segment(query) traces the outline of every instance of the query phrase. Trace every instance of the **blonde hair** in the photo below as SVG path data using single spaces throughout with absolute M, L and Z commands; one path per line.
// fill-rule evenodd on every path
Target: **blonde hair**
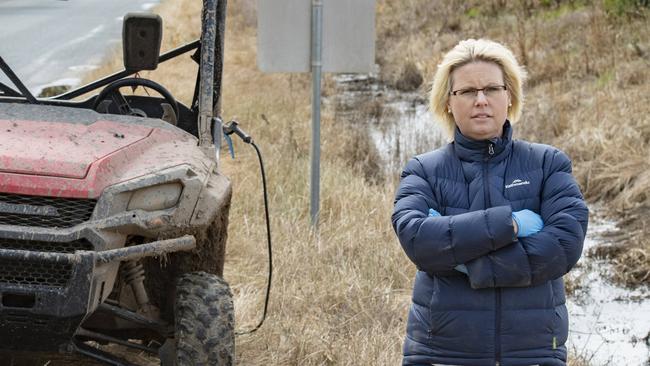
M 451 75 L 454 70 L 469 63 L 482 61 L 493 63 L 501 68 L 505 84 L 510 95 L 511 106 L 508 111 L 507 117 L 512 123 L 516 123 L 521 115 L 524 99 L 522 87 L 527 75 L 523 67 L 519 65 L 514 55 L 508 48 L 501 44 L 487 39 L 468 39 L 460 42 L 446 54 L 438 67 L 433 80 L 430 95 L 430 110 L 438 121 L 442 123 L 444 128 L 449 135 L 453 139 L 455 126 L 455 122 L 452 114 L 447 112 L 448 101 L 451 90 Z

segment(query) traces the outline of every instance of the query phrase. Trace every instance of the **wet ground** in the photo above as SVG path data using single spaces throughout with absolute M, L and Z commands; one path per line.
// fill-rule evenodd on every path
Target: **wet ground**
M 644 286 L 634 289 L 625 289 L 611 282 L 612 265 L 605 260 L 596 258 L 592 253 L 596 247 L 610 245 L 607 234 L 618 230 L 615 223 L 597 215 L 603 208 L 592 206 L 596 214 L 592 215 L 588 234 L 583 251 L 583 256 L 578 265 L 566 276 L 574 283 L 575 289 L 567 304 L 571 316 L 569 346 L 573 353 L 591 361 L 590 365 L 617 365 L 644 366 L 650 364 L 650 288 Z
M 384 85 L 373 75 L 341 75 L 336 77 L 337 90 L 335 98 L 327 99 L 324 104 L 332 103 L 335 109 L 336 120 L 364 127 L 374 144 L 382 160 L 381 164 L 385 169 L 385 175 L 394 174 L 400 170 L 408 159 L 417 154 L 429 151 L 443 145 L 445 141 L 443 133 L 433 121 L 428 111 L 425 98 L 419 92 L 400 92 Z

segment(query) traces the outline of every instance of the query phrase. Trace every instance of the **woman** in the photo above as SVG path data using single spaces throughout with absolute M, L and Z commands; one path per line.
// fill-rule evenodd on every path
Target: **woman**
M 588 222 L 588 210 L 578 186 L 571 174 L 571 162 L 563 152 L 550 146 L 511 139 L 513 125 L 521 115 L 525 72 L 508 48 L 493 41 L 468 39 L 459 43 L 445 56 L 434 77 L 429 108 L 452 135 L 453 142 L 437 150 L 417 156 L 409 161 L 402 174 L 396 196 L 392 223 L 403 249 L 417 268 L 404 348 L 403 365 L 514 365 L 565 365 L 568 318 L 562 277 L 575 265 L 580 256 Z

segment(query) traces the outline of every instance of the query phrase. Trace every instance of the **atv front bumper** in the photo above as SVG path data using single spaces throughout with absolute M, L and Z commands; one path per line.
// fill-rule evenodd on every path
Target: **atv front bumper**
M 11 279 L 10 283 L 2 283 L 0 287 L 0 348 L 7 350 L 59 351 L 68 345 L 79 325 L 87 314 L 110 289 L 104 282 L 94 284 L 93 281 L 101 281 L 101 277 L 92 277 L 98 267 L 146 257 L 159 256 L 172 252 L 193 250 L 196 246 L 196 239 L 189 234 L 178 238 L 157 241 L 115 249 L 100 251 L 82 250 L 71 253 L 50 252 L 13 249 L 0 249 L 0 263 L 4 264 L 0 272 L 3 277 Z M 27 271 L 19 264 L 37 263 L 43 272 L 36 275 L 33 271 Z

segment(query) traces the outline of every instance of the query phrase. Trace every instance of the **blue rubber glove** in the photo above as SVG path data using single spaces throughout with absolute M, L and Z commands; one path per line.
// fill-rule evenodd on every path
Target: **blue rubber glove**
M 432 217 L 436 217 L 441 216 L 441 214 L 435 210 L 431 208 L 429 210 L 429 215 L 427 216 Z
M 542 219 L 539 215 L 532 211 L 527 209 L 526 209 L 512 213 L 512 217 L 515 221 L 517 225 L 518 229 L 517 233 L 517 237 L 527 237 L 532 235 L 538 232 L 543 228 L 544 224 Z

